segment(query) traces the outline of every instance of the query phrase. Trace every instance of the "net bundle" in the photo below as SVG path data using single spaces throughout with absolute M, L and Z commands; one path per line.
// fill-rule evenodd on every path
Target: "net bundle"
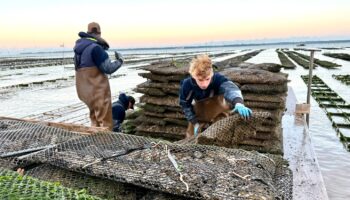
M 248 120 L 243 119 L 237 114 L 231 115 L 216 122 L 212 124 L 195 138 L 187 139 L 179 141 L 178 143 L 185 144 L 192 143 L 210 145 L 221 146 L 229 148 L 241 148 L 251 150 L 256 150 L 260 152 L 280 152 L 280 142 L 274 139 L 282 136 L 281 129 L 278 131 L 276 126 L 274 125 L 273 116 L 270 112 L 254 112 L 254 115 Z M 272 132 L 276 135 L 270 134 L 265 134 L 265 132 Z
M 271 157 L 255 152 L 250 152 L 238 149 L 228 149 L 211 146 L 191 145 L 179 145 L 142 137 L 123 134 L 102 133 L 73 139 L 46 150 L 29 155 L 21 158 L 36 161 L 43 161 L 58 167 L 119 182 L 127 183 L 153 190 L 197 199 L 226 199 L 263 197 L 267 199 L 281 198 L 285 196 L 274 186 L 276 183 L 275 176 L 277 168 L 285 167 L 284 171 L 288 170 L 285 165 L 281 164 L 283 160 L 281 157 Z
M 285 109 L 285 105 L 288 87 L 287 86 L 287 82 L 288 80 L 285 74 L 278 72 L 273 68 L 269 71 L 271 64 L 264 64 L 252 65 L 251 63 L 250 67 L 230 68 L 225 69 L 222 73 L 231 80 L 238 83 L 243 95 L 244 101 L 244 105 L 252 109 L 254 115 L 255 115 L 261 112 L 269 113 L 271 119 L 249 128 L 241 126 L 240 131 L 236 130 L 235 133 L 235 140 L 238 146 L 239 147 L 250 150 L 251 149 L 263 152 L 267 152 L 281 154 L 283 153 L 282 130 L 281 121 L 283 113 Z M 225 125 L 230 127 L 230 124 Z
M 58 183 L 63 186 L 75 190 L 84 191 L 88 194 L 94 196 L 104 199 L 125 200 L 150 199 L 156 199 L 160 200 L 171 199 L 177 199 L 181 200 L 184 199 L 183 197 L 161 192 L 147 189 L 133 185 L 106 179 L 104 178 L 95 177 L 85 174 L 76 172 L 61 168 L 48 164 L 42 164 L 38 166 L 30 169 L 26 171 L 25 175 L 36 178 L 40 180 L 51 182 Z
M 140 106 L 143 111 L 139 117 L 134 120 L 133 119 L 126 122 L 135 124 L 135 129 L 126 130 L 127 133 L 134 133 L 137 135 L 149 136 L 157 138 L 161 138 L 171 140 L 178 140 L 184 138 L 187 125 L 187 122 L 182 112 L 182 110 L 179 104 L 179 97 L 180 81 L 188 76 L 188 70 L 190 59 L 186 59 L 182 60 L 176 60 L 153 63 L 150 65 L 142 68 L 148 72 L 144 73 L 140 73 L 139 75 L 148 79 L 148 81 L 138 85 L 134 90 L 137 92 L 145 94 L 140 99 L 141 104 Z
M 10 137 L 16 135 L 34 132 L 38 135 L 44 133 L 51 137 L 57 138 L 54 144 L 36 152 L 27 151 L 15 157 L 19 160 L 34 163 L 44 163 L 46 164 L 28 170 L 28 175 L 32 175 L 43 179 L 65 183 L 69 187 L 80 189 L 73 186 L 83 182 L 93 188 L 100 188 L 105 184 L 115 187 L 110 193 L 117 195 L 128 194 L 137 199 L 138 191 L 144 191 L 142 195 L 151 199 L 165 199 L 172 197 L 195 199 L 221 199 L 250 198 L 283 199 L 291 196 L 291 173 L 281 156 L 251 152 L 240 149 L 230 149 L 212 146 L 192 145 L 181 145 L 159 140 L 126 134 L 106 133 L 100 133 L 92 135 L 82 135 L 76 136 L 76 133 L 63 130 L 56 128 L 28 122 L 5 120 L 0 123 L 12 124 L 1 129 L 0 135 Z M 96 189 L 92 189 L 89 194 L 99 195 Z M 99 181 L 89 181 L 89 177 L 96 177 Z M 39 143 L 32 138 L 29 143 Z M 69 171 L 60 173 L 57 167 L 62 170 Z M 67 184 L 68 180 L 74 180 L 72 184 Z M 11 143 L 11 139 L 2 144 Z M 33 147 L 27 144 L 27 148 Z M 35 139 L 40 141 L 40 137 Z M 71 138 L 67 139 L 68 134 Z M 26 150 L 23 146 L 22 151 Z
M 72 138 L 81 136 L 79 133 L 69 132 L 65 130 L 34 123 L 29 123 L 24 121 L 6 120 L 0 120 L 0 167 L 2 167 L 10 169 L 14 169 L 27 166 L 33 164 L 32 162 L 23 160 L 18 160 L 17 157 L 26 154 L 48 148 Z
M 23 150 L 33 149 L 33 151 L 41 148 L 56 144 L 75 137 L 78 137 L 82 134 L 67 131 L 65 130 L 53 127 L 42 125 L 39 123 L 29 123 L 24 121 L 8 120 L 0 120 L 0 150 L 1 156 L 5 156 L 6 153 L 19 153 Z

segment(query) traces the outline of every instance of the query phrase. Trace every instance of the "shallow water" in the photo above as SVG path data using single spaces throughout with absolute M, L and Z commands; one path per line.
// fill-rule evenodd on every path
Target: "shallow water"
M 52 79 L 65 78 L 66 78 L 75 74 L 74 70 L 68 69 L 64 67 L 68 66 L 66 67 L 70 66 L 68 65 L 64 66 L 41 67 L 23 69 L 19 69 L 0 71 L 0 87 L 4 87 L 18 84 L 23 83 L 30 83 L 36 81 L 43 81 Z
M 344 148 L 331 124 L 331 121 L 328 119 L 324 110 L 318 106 L 317 102 L 311 97 L 310 131 L 312 141 L 322 173 L 329 199 L 350 199 L 350 191 L 348 187 L 350 184 L 350 153 Z M 320 77 L 328 86 L 342 97 L 348 103 L 350 103 L 350 87 L 333 78 L 331 74 L 350 74 L 350 62 L 335 59 L 321 55 L 321 53 L 316 53 L 314 57 L 324 60 L 335 62 L 343 66 L 338 69 L 330 70 L 319 67 L 312 71 L 313 73 Z M 282 71 L 289 74 L 289 80 L 292 80 L 287 84 L 292 87 L 299 103 L 306 102 L 307 87 L 300 76 L 303 75 L 308 75 L 308 70 L 298 66 L 295 70 L 284 70 Z M 274 49 L 268 49 L 246 62 L 258 63 L 267 62 L 280 63 Z M 332 52 L 341 52 L 350 53 L 350 50 L 332 50 Z M 328 52 L 330 50 L 323 50 Z
M 350 153 L 344 148 L 323 109 L 311 98 L 310 133 L 329 197 L 331 199 L 350 199 L 350 190 L 347 189 L 350 184 Z M 17 90 L 7 97 L 0 98 L 1 104 L 0 116 L 23 117 L 32 114 L 41 113 L 77 103 L 80 102 L 76 94 L 75 85 L 59 88 L 39 88 L 24 90 Z M 0 71 L 0 86 L 15 84 L 39 80 L 49 79 L 59 77 L 64 77 L 74 74 L 74 68 L 67 69 L 66 66 L 52 66 L 54 67 L 36 68 L 6 71 Z M 125 92 L 134 95 L 137 99 L 142 95 L 131 91 L 138 84 L 142 83 L 146 80 L 137 74 L 143 71 L 136 67 L 149 64 L 144 62 L 124 66 L 115 73 L 122 76 L 110 79 L 112 95 L 116 95 L 120 92 Z M 332 89 L 350 104 L 350 87 L 333 78 L 331 74 L 350 74 L 350 62 L 335 59 L 321 55 L 321 53 L 316 53 L 315 57 L 321 59 L 331 61 L 343 65 L 340 69 L 330 70 L 319 67 L 314 70 L 314 74 L 316 74 Z M 306 102 L 306 98 L 307 88 L 300 76 L 308 74 L 308 70 L 298 66 L 293 70 L 283 70 L 283 72 L 288 73 L 291 81 L 287 84 L 292 87 L 299 102 Z M 277 48 L 281 48 L 281 46 L 257 46 L 252 48 L 252 50 L 256 49 L 269 48 L 246 62 L 257 63 L 269 62 L 280 63 L 275 50 Z M 222 50 L 235 50 L 235 54 L 213 59 L 216 61 L 231 57 L 240 55 L 249 51 L 242 52 L 240 48 L 230 48 L 219 49 Z M 343 52 L 350 53 L 350 49 L 343 50 L 323 50 L 323 52 Z M 332 46 L 332 44 L 327 45 L 323 44 L 318 47 Z M 205 49 L 205 51 L 213 51 L 216 49 Z M 165 53 L 163 52 L 146 52 L 149 53 Z M 349 44 L 342 44 L 345 46 L 350 46 Z

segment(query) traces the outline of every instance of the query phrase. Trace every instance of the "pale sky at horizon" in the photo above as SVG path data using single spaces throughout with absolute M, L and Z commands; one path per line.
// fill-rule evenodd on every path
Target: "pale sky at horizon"
M 310 0 L 306 1 L 296 0 L 292 1 L 274 0 L 247 0 L 243 1 L 233 0 L 179 0 L 170 2 L 158 0 L 143 1 L 139 0 L 106 0 L 94 1 L 90 0 L 80 1 L 66 0 L 56 1 L 34 0 L 30 1 L 18 0 L 12 0 L 1 3 L 0 12 L 0 25 L 1 29 L 0 48 L 36 48 L 57 47 L 64 42 L 66 47 L 73 47 L 78 31 L 86 31 L 88 22 L 95 21 L 101 25 L 102 35 L 110 44 L 111 48 L 138 47 L 145 47 L 171 45 L 185 45 L 201 43 L 224 41 L 283 38 L 296 37 L 338 37 L 350 36 L 350 0 Z

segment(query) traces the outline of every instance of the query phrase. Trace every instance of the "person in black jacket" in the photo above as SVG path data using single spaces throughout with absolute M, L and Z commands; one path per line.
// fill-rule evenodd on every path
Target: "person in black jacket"
M 91 126 L 108 128 L 108 130 L 112 130 L 113 126 L 112 115 L 111 111 L 112 106 L 110 86 L 107 74 L 111 74 L 117 71 L 122 66 L 123 62 L 121 54 L 115 51 L 115 60 L 112 61 L 106 51 L 109 47 L 108 43 L 101 37 L 101 29 L 98 23 L 94 22 L 88 24 L 88 32 L 79 32 L 80 39 L 77 40 L 74 49 L 74 62 L 76 73 L 76 89 L 79 99 L 86 104 L 89 110 Z
M 116 132 L 122 132 L 121 125 L 123 122 L 125 118 L 126 114 L 126 110 L 130 109 L 134 109 L 135 99 L 131 96 L 126 96 L 126 94 L 125 93 L 121 93 L 119 96 L 118 100 L 115 102 L 113 102 L 112 107 L 113 125 L 113 131 Z

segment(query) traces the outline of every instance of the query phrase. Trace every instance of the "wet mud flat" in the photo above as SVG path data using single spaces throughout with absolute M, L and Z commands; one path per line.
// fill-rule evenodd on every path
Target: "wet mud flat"
M 163 123 L 165 122 L 160 122 Z M 163 85 L 165 85 L 164 83 Z M 163 108 L 163 110 L 164 110 L 164 109 Z M 165 121 L 165 120 L 164 119 L 164 121 Z M 179 121 L 178 120 L 178 122 L 179 122 Z M 181 122 L 180 121 L 180 123 L 181 123 Z M 284 136 L 285 138 L 285 135 Z M 285 153 L 286 153 L 286 152 L 285 151 Z M 307 181 L 306 180 L 306 182 L 307 182 Z M 305 184 L 304 183 L 304 185 L 305 185 Z
M 58 65 L 73 64 L 73 58 L 3 58 L 1 59 L 0 60 L 0 70 L 4 70 L 21 69 L 29 68 L 42 67 L 54 66 Z

